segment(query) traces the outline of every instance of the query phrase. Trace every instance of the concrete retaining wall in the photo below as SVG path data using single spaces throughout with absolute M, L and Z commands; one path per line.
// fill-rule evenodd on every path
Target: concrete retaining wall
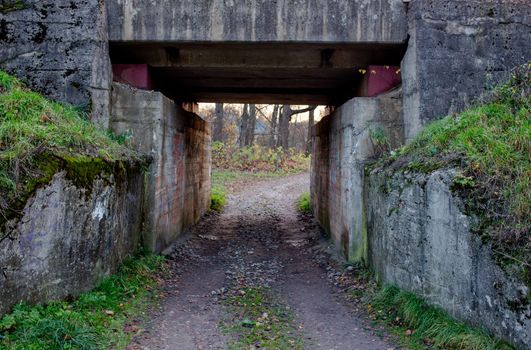
M 525 349 L 531 348 L 531 308 L 528 298 L 529 289 L 515 275 L 504 272 L 493 260 L 489 244 L 484 244 L 479 237 L 469 231 L 474 219 L 462 214 L 463 202 L 450 191 L 454 172 L 450 170 L 437 171 L 429 175 L 420 174 L 388 173 L 379 169 L 370 174 L 367 184 L 367 221 L 369 256 L 369 262 L 381 282 L 392 284 L 421 296 L 430 303 L 440 307 L 456 318 L 487 329 L 497 336 Z
M 112 117 L 110 123 L 111 130 L 118 134 L 130 134 L 130 144 L 140 152 L 149 156 L 152 160 L 146 180 L 146 207 L 144 231 L 144 242 L 148 248 L 155 252 L 161 252 L 174 242 L 183 233 L 184 229 L 195 223 L 208 210 L 210 203 L 210 125 L 196 115 L 186 111 L 158 92 L 140 90 L 115 82 L 112 94 Z
M 312 208 L 322 227 L 328 232 L 347 258 L 352 261 L 358 261 L 362 259 L 366 250 L 364 237 L 366 233 L 363 220 L 363 197 L 364 167 L 367 161 L 374 158 L 377 153 L 378 145 L 377 134 L 391 147 L 397 147 L 403 143 L 403 133 L 400 89 L 387 94 L 372 98 L 355 98 L 341 106 L 315 126 L 313 132 L 312 180 L 311 179 Z
M 70 296 L 75 296 L 90 289 L 105 276 L 115 272 L 124 258 L 135 252 L 140 241 L 141 230 L 143 179 L 142 172 L 138 167 L 126 166 L 127 171 L 120 167 L 110 173 L 102 173 L 93 179 L 92 183 L 82 187 L 73 183 L 64 172 L 57 173 L 49 184 L 37 190 L 24 207 L 20 218 L 11 220 L 0 232 L 0 315 L 8 312 L 13 305 L 22 301 L 32 304 L 57 300 Z
M 430 121 L 462 110 L 466 104 L 471 103 L 483 93 L 508 77 L 512 68 L 531 61 L 531 53 L 529 41 L 531 34 L 531 2 L 523 0 L 412 0 L 408 8 L 409 46 L 402 64 L 402 71 L 404 98 L 405 132 L 407 140 L 412 138 Z
M 314 156 L 312 162 L 312 208 L 317 219 L 341 252 L 350 261 L 364 261 L 373 269 L 381 283 L 395 285 L 420 296 L 433 305 L 439 306 L 455 318 L 486 329 L 522 349 L 529 349 L 531 345 L 531 307 L 528 299 L 529 289 L 515 274 L 504 271 L 493 261 L 491 247 L 470 231 L 475 219 L 464 214 L 462 201 L 451 193 L 453 174 L 451 170 L 438 171 L 427 175 L 396 172 L 386 169 L 373 170 L 367 177 L 364 170 L 374 150 L 369 131 L 377 125 L 398 143 L 401 139 L 397 133 L 402 125 L 391 117 L 398 104 L 387 96 L 374 99 L 366 98 L 352 100 L 321 121 L 314 129 Z

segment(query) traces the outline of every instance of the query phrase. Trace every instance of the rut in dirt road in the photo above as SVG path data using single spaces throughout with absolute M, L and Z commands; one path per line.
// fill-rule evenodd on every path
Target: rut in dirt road
M 284 348 L 341 350 L 352 349 L 366 350 L 397 349 L 396 347 L 379 338 L 340 296 L 340 291 L 327 281 L 327 271 L 316 263 L 311 249 L 320 236 L 319 230 L 315 224 L 304 224 L 298 216 L 295 204 L 297 197 L 309 188 L 309 174 L 302 174 L 248 185 L 237 193 L 230 196 L 227 207 L 222 214 L 207 217 L 194 228 L 190 239 L 175 247 L 171 255 L 174 274 L 166 287 L 167 297 L 163 299 L 161 309 L 153 315 L 146 332 L 137 338 L 129 349 L 223 349 Z M 244 315 L 236 313 L 225 301 L 254 288 L 258 288 L 274 296 L 276 310 L 287 310 L 289 326 L 279 328 L 274 325 L 258 332 L 265 339 L 249 344 L 253 340 L 242 336 L 237 332 L 227 331 L 227 324 L 240 324 Z M 268 341 L 268 334 L 275 331 L 289 334 L 271 336 Z M 273 317 L 265 313 L 263 317 Z

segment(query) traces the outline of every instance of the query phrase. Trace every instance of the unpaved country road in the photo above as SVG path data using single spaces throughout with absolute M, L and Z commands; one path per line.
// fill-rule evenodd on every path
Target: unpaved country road
M 189 239 L 177 245 L 171 255 L 172 277 L 167 281 L 165 289 L 166 293 L 160 309 L 153 314 L 145 332 L 138 336 L 128 349 L 169 349 L 173 350 L 226 349 L 229 336 L 223 334 L 219 327 L 227 312 L 221 300 L 225 294 L 237 285 L 270 287 L 282 303 L 293 310 L 295 325 L 304 341 L 304 349 L 349 350 L 377 350 L 398 349 L 380 338 L 340 295 L 340 290 L 328 281 L 326 269 L 315 261 L 312 248 L 320 234 L 319 229 L 313 224 L 304 223 L 298 215 L 295 205 L 298 196 L 309 189 L 309 174 L 302 174 L 247 185 L 237 193 L 230 196 L 223 214 L 208 216 L 195 227 Z

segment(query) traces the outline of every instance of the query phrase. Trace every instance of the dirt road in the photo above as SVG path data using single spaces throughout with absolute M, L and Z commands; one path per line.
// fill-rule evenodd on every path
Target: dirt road
M 275 300 L 292 313 L 293 328 L 304 349 L 349 350 L 384 350 L 397 348 L 374 334 L 375 332 L 345 299 L 340 289 L 329 282 L 331 268 L 326 261 L 317 263 L 314 252 L 320 233 L 316 225 L 308 220 L 302 220 L 295 207 L 297 197 L 309 188 L 309 174 L 302 174 L 248 185 L 229 197 L 227 206 L 222 214 L 208 216 L 194 228 L 189 239 L 177 245 L 171 256 L 172 274 L 165 288 L 167 295 L 162 302 L 161 309 L 153 314 L 145 332 L 136 338 L 130 349 L 173 349 L 177 350 L 200 349 L 227 349 L 230 341 L 236 349 L 238 334 L 222 331 L 224 321 L 238 319 L 224 303 L 225 299 L 243 287 L 264 287 L 275 295 Z M 244 349 L 261 348 L 260 343 Z

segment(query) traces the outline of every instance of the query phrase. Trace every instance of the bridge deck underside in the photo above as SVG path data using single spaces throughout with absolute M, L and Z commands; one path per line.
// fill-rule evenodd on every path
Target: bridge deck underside
M 363 76 L 359 70 L 372 65 L 399 65 L 405 51 L 405 45 L 387 44 L 334 44 L 330 45 L 313 43 L 300 44 L 272 43 L 263 44 L 233 43 L 228 44 L 212 43 L 147 43 L 111 43 L 111 57 L 113 64 L 147 64 L 150 68 L 153 89 L 160 91 L 168 97 L 178 101 L 245 103 L 261 103 L 337 105 L 357 95 Z

